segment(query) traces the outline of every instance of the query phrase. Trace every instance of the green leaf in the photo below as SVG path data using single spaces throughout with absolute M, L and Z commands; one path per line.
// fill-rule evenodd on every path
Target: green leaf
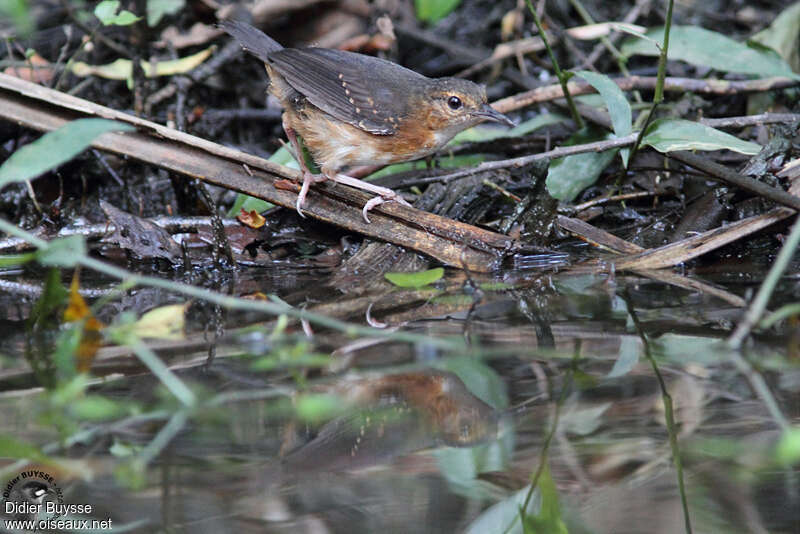
M 776 450 L 776 458 L 779 464 L 788 466 L 800 463 L 800 427 L 793 427 L 783 433 L 778 443 Z
M 121 3 L 117 0 L 104 0 L 95 7 L 94 14 L 101 22 L 105 26 L 113 25 L 122 26 L 130 25 L 141 19 L 129 11 L 125 10 L 118 13 L 117 12 Z
M 0 269 L 13 268 L 24 264 L 35 259 L 35 253 L 22 253 L 24 254 L 4 255 L 0 256 Z
M 70 406 L 70 410 L 75 417 L 82 420 L 97 421 L 112 419 L 122 415 L 125 411 L 124 406 L 119 403 L 99 395 L 88 395 L 75 401 Z
M 147 26 L 154 27 L 160 22 L 164 15 L 172 15 L 177 13 L 185 6 L 185 0 L 147 0 L 146 12 L 147 14 Z
M 72 404 L 78 399 L 83 397 L 86 390 L 89 385 L 89 377 L 85 374 L 78 374 L 68 381 L 59 383 L 58 387 L 50 393 L 49 398 L 51 405 L 58 407 L 65 407 Z
M 608 164 L 612 161 L 618 150 L 611 150 L 604 152 L 579 154 L 553 160 L 550 165 L 546 182 L 547 189 L 551 196 L 562 201 L 571 201 L 583 190 L 594 183 Z M 611 138 L 611 133 L 605 133 L 589 128 L 584 128 L 571 136 L 564 145 L 568 146 L 592 142 Z
M 562 415 L 561 427 L 565 433 L 574 434 L 580 436 L 585 436 L 594 432 L 604 422 L 603 417 L 604 413 L 610 408 L 611 403 L 603 403 L 586 408 L 573 405 Z
M 539 477 L 537 488 L 541 494 L 541 506 L 538 514 L 532 515 L 520 508 L 520 515 L 522 516 L 523 530 L 526 533 L 547 534 L 568 534 L 567 528 L 561 517 L 561 513 L 560 508 L 557 489 L 550 473 L 549 467 L 546 463 Z
M 140 65 L 146 77 L 169 76 L 189 72 L 204 62 L 213 53 L 213 46 L 191 55 L 171 60 L 161 61 L 154 64 L 149 61 L 140 60 Z M 93 75 L 109 79 L 122 80 L 130 80 L 132 73 L 132 60 L 121 58 L 108 64 L 100 65 L 92 65 L 78 61 L 71 63 L 70 69 L 74 75 L 83 77 Z
M 343 406 L 342 399 L 334 395 L 322 394 L 302 394 L 297 397 L 295 405 L 297 416 L 304 421 L 313 423 L 317 423 L 329 420 L 343 413 Z
M 621 89 L 607 76 L 589 71 L 579 71 L 574 73 L 585 80 L 597 90 L 604 100 L 607 109 L 611 119 L 614 131 L 617 137 L 623 137 L 632 133 L 632 113 L 630 105 Z M 627 167 L 627 162 L 630 149 L 626 148 L 620 151 L 624 166 Z
M 509 402 L 505 384 L 494 369 L 485 364 L 482 360 L 464 356 L 443 359 L 437 367 L 452 372 L 459 377 L 471 393 L 497 410 L 503 410 L 508 407 Z
M 460 0 L 415 0 L 415 5 L 417 18 L 422 21 L 432 23 L 437 21 L 443 18 L 451 12 L 460 4 Z
M 791 69 L 785 61 L 775 54 L 764 53 L 732 39 L 724 35 L 694 26 L 672 26 L 670 36 L 668 56 L 672 60 L 680 60 L 696 65 L 708 67 L 721 71 L 748 74 L 765 77 L 774 76 L 783 76 L 800 79 Z M 621 51 L 624 56 L 641 55 L 658 56 L 660 52 L 651 40 L 631 39 L 622 44 Z M 659 43 L 663 43 L 664 28 L 653 28 L 646 33 L 648 38 Z
M 48 458 L 35 446 L 6 435 L 0 435 L 0 457 L 6 458 L 27 459 L 37 461 L 43 461 Z
M 717 339 L 705 337 L 683 335 L 667 333 L 651 341 L 651 348 L 656 359 L 662 359 L 669 363 L 676 363 L 685 362 L 687 355 L 691 355 L 693 363 L 700 365 L 713 365 L 723 361 L 727 361 L 729 352 L 724 343 Z
M 60 165 L 76 156 L 91 144 L 93 140 L 103 133 L 111 131 L 131 131 L 135 129 L 128 125 L 105 119 L 80 119 L 71 122 L 60 128 L 44 135 L 37 140 L 16 150 L 0 167 L 0 189 L 8 184 L 32 179 L 47 171 Z
M 508 534 L 518 534 L 524 531 L 519 520 L 520 509 L 524 503 L 530 486 L 526 486 L 507 498 L 491 506 L 485 510 L 465 528 L 465 534 L 503 533 Z M 537 488 L 528 504 L 528 513 L 538 509 L 541 503 L 541 495 Z
M 683 150 L 704 150 L 708 151 L 726 149 L 749 155 L 757 154 L 761 149 L 760 145 L 739 139 L 729 134 L 695 122 L 679 119 L 658 119 L 652 123 L 643 139 L 643 144 L 650 146 L 662 153 Z
M 27 37 L 34 29 L 33 18 L 30 14 L 29 6 L 27 0 L 4 0 L 0 5 L 0 19 L 6 18 L 10 18 L 14 25 L 18 31 L 17 37 Z
M 74 267 L 87 253 L 86 245 L 83 236 L 77 235 L 69 236 L 50 241 L 36 252 L 36 258 L 39 263 L 46 266 L 69 268 Z
M 76 361 L 83 332 L 83 325 L 78 323 L 60 332 L 54 349 L 52 357 L 57 373 L 58 380 L 69 380 L 73 378 L 77 375 L 77 365 Z
M 173 304 L 155 308 L 143 314 L 132 327 L 132 333 L 141 338 L 154 338 L 170 340 L 177 340 L 184 339 L 185 315 L 187 304 Z
M 774 50 L 786 61 L 795 72 L 800 71 L 800 2 L 796 2 L 785 10 L 765 29 L 753 36 L 750 40 L 757 42 Z
M 424 271 L 409 273 L 397 272 L 385 273 L 385 278 L 395 286 L 405 288 L 420 288 L 428 285 L 441 279 L 444 273 L 444 269 L 440 267 Z
M 611 370 L 605 378 L 614 378 L 625 375 L 633 369 L 638 362 L 640 358 L 642 350 L 641 341 L 633 336 L 627 336 L 622 338 L 620 345 L 619 354 Z
M 118 458 L 129 458 L 140 452 L 142 447 L 139 445 L 120 441 L 115 438 L 113 445 L 109 449 L 109 453 Z

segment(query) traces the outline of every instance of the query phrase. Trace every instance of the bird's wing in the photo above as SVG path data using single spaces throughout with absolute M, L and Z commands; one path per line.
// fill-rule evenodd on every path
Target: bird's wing
M 407 112 L 408 88 L 429 81 L 425 77 L 388 61 L 360 54 L 321 48 L 284 49 L 268 54 L 269 62 L 286 80 L 293 87 L 307 98 L 312 104 L 336 118 L 373 134 L 394 135 L 401 116 Z

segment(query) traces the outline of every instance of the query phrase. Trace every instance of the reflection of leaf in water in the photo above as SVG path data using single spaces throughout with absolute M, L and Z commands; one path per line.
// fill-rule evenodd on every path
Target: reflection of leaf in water
M 601 416 L 611 407 L 611 402 L 585 408 L 575 405 L 571 406 L 562 416 L 560 426 L 563 431 L 581 436 L 589 435 L 597 429 L 603 421 Z
M 542 534 L 566 534 L 568 530 L 562 518 L 557 489 L 550 473 L 549 466 L 545 464 L 539 476 L 537 485 L 525 510 L 521 510 L 531 486 L 526 486 L 509 497 L 488 508 L 471 523 L 466 530 L 466 534 L 480 534 L 490 532 L 516 534 L 527 532 Z
M 465 534 L 503 533 L 516 534 L 522 532 L 522 527 L 518 519 L 520 508 L 524 503 L 529 487 L 527 486 L 506 499 L 495 504 L 484 511 L 466 528 Z M 536 490 L 533 497 L 528 505 L 527 511 L 536 510 L 540 505 L 540 493 Z M 509 528 L 513 521 L 514 525 Z

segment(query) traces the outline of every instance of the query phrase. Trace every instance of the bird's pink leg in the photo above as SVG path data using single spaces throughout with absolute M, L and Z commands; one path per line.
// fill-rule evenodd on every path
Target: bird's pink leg
M 296 211 L 301 217 L 306 218 L 301 209 L 305 201 L 311 183 L 324 181 L 326 178 L 325 174 L 314 175 L 308 168 L 305 162 L 302 149 L 297 139 L 296 132 L 283 120 L 283 127 L 295 153 L 295 157 L 303 174 L 303 180 L 299 194 L 296 203 Z
M 325 169 L 322 171 L 334 182 L 339 183 L 374 193 L 378 195 L 367 202 L 362 209 L 362 216 L 367 223 L 370 223 L 367 213 L 375 207 L 388 201 L 392 201 L 409 206 L 411 205 L 403 199 L 400 195 L 391 189 L 367 182 L 347 175 L 334 173 L 335 172 L 325 173 Z
M 332 169 L 322 168 L 322 174 L 314 175 L 308 168 L 303 157 L 303 152 L 294 130 L 283 120 L 283 127 L 290 142 L 303 175 L 303 180 L 296 204 L 296 210 L 301 217 L 305 217 L 301 209 L 304 203 L 311 184 L 329 179 L 339 183 L 374 193 L 378 195 L 367 202 L 362 209 L 362 216 L 366 222 L 370 223 L 367 213 L 375 207 L 388 201 L 393 201 L 410 206 L 400 195 L 391 189 L 380 186 L 346 175 L 337 173 Z M 375 168 L 366 167 L 361 170 L 367 173 Z

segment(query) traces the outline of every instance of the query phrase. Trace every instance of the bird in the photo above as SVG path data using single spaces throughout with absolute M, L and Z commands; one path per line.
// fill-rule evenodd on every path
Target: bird
M 260 30 L 247 23 L 232 20 L 219 22 L 219 27 L 237 40 L 244 50 L 263 62 L 270 79 L 269 92 L 276 97 L 283 109 L 282 124 L 302 171 L 303 181 L 296 203 L 297 212 L 303 217 L 302 209 L 311 184 L 328 180 L 362 189 L 377 194 L 362 208 L 362 217 L 369 224 L 368 211 L 389 200 L 408 205 L 395 191 L 342 174 L 343 170 L 361 166 L 387 165 L 428 157 L 440 150 L 459 132 L 487 120 L 514 126 L 514 122 L 488 104 L 485 87 L 468 80 L 453 77 L 429 78 L 388 60 L 362 54 L 326 48 L 285 48 Z M 321 171 L 319 175 L 312 174 L 305 163 L 298 135 Z

